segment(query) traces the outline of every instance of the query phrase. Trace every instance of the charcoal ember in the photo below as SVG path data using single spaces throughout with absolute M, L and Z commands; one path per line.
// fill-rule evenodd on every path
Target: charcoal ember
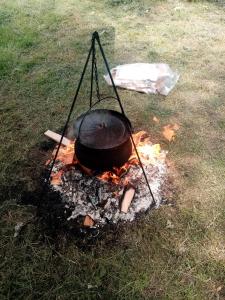
M 88 202 L 89 200 L 90 202 L 93 206 L 96 210 L 97 209 L 96 205 L 98 204 L 98 198 L 94 196 L 89 194 L 90 195 L 87 195 Z
M 76 172 L 70 173 L 70 177 L 72 181 L 82 180 L 82 176 L 83 177 L 81 173 L 77 171 Z
M 98 193 L 97 191 L 98 195 L 98 199 L 100 203 L 102 198 L 101 195 L 102 197 L 102 191 L 100 186 L 98 189 Z

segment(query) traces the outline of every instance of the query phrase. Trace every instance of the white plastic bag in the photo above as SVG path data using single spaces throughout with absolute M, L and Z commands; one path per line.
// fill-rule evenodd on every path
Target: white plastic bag
M 159 63 L 155 64 L 141 63 L 136 63 L 134 64 L 130 64 L 120 65 L 110 70 L 114 81 L 116 86 L 149 94 L 157 94 L 157 93 L 167 96 L 173 88 L 177 82 L 179 78 L 179 74 L 171 70 L 170 65 Z M 110 85 L 112 85 L 111 80 L 108 74 L 104 76 L 106 82 Z

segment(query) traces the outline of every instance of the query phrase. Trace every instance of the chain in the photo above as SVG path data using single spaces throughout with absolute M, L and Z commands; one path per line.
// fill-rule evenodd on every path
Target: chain
M 101 98 L 100 97 L 99 83 L 98 76 L 97 60 L 96 58 L 95 45 L 93 45 L 93 53 L 94 69 L 95 80 L 96 86 L 96 95 L 99 102 Z

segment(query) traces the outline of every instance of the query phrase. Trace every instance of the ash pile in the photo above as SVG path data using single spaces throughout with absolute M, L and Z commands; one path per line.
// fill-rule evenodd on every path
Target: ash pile
M 82 218 L 82 226 L 93 227 L 102 227 L 106 224 L 110 223 L 115 224 L 120 221 L 133 221 L 138 214 L 148 211 L 153 205 L 158 208 L 163 198 L 163 188 L 167 175 L 166 156 L 167 152 L 161 149 L 159 144 L 152 144 L 148 135 L 146 132 L 141 131 L 132 135 L 133 137 L 145 171 L 146 175 L 154 197 L 155 203 L 154 203 L 134 150 L 128 161 L 121 168 L 114 168 L 110 171 L 99 173 L 90 170 L 84 167 L 79 163 L 74 154 L 74 141 L 72 141 L 65 146 L 61 145 L 58 156 L 53 168 L 50 185 L 52 189 L 60 193 L 63 204 L 68 221 Z M 45 164 L 51 165 L 56 149 L 52 152 L 52 159 Z

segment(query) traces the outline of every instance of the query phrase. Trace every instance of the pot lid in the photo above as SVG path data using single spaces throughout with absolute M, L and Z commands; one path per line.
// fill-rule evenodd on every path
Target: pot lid
M 120 145 L 126 141 L 130 136 L 127 126 L 131 127 L 130 121 L 123 115 L 117 111 L 104 109 L 95 109 L 97 110 L 92 110 L 86 114 L 82 114 L 74 123 L 75 135 L 77 139 L 79 133 L 79 141 L 81 144 L 90 148 L 99 149 L 108 149 L 116 147 Z M 80 132 L 78 131 L 80 126 Z

